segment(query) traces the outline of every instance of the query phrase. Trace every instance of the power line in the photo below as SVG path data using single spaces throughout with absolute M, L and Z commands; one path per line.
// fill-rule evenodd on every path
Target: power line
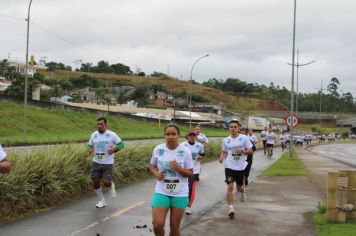
M 72 45 L 85 51 L 100 57 L 103 58 L 105 58 L 105 56 L 99 54 L 78 44 L 75 42 L 65 38 L 57 33 L 52 31 L 47 28 L 36 23 L 32 21 L 29 23 L 31 24 L 52 35 Z M 24 21 L 25 19 L 19 17 L 9 16 L 11 15 L 0 14 L 0 16 L 9 18 L 20 21 Z

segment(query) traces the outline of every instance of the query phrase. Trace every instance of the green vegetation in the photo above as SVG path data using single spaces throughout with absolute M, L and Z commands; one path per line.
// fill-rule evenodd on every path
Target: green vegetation
M 355 235 L 356 229 L 356 225 L 355 223 L 351 223 L 341 224 L 328 222 L 326 212 L 326 208 L 324 204 L 323 203 L 319 203 L 317 207 L 318 211 L 314 214 L 314 223 L 316 224 L 317 230 L 317 235 L 320 236 L 351 236 Z
M 304 175 L 304 176 L 308 175 L 307 171 L 303 163 L 298 157 L 296 153 L 293 153 L 292 157 L 289 157 L 289 152 L 284 152 L 280 158 L 269 167 L 262 172 L 260 175 L 264 177 L 269 176 L 287 176 Z
M 96 123 L 97 115 L 87 112 L 80 112 L 66 111 L 62 109 L 51 110 L 28 106 L 28 113 L 27 136 L 23 137 L 23 106 L 15 103 L 0 101 L 0 143 L 6 146 L 11 145 L 18 145 L 42 143 L 75 142 L 87 141 L 90 135 L 96 128 Z M 160 129 L 157 123 L 147 122 L 140 120 L 131 119 L 118 116 L 106 116 L 108 120 L 108 128 L 116 132 L 123 140 L 132 139 L 155 138 L 159 138 L 163 137 L 163 128 L 165 124 L 162 122 Z M 209 136 L 227 136 L 227 131 L 223 129 L 204 128 L 204 133 Z M 180 126 L 183 135 L 190 127 L 187 126 Z
M 51 147 L 39 148 L 30 152 L 19 152 L 9 153 L 9 159 L 13 162 L 12 173 L 0 176 L 0 222 L 6 221 L 41 210 L 57 206 L 65 202 L 92 192 L 91 188 L 90 171 L 91 159 L 87 160 L 83 159 L 87 151 L 86 145 L 74 144 Z M 143 144 L 130 144 L 116 154 L 116 160 L 114 168 L 114 181 L 119 185 L 127 184 L 147 178 L 152 176 L 149 172 L 147 167 L 154 147 L 158 142 Z M 216 160 L 220 151 L 220 143 L 211 142 L 205 146 L 206 160 Z

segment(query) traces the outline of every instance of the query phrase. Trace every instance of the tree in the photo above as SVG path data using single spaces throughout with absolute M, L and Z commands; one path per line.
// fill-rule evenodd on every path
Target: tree
M 327 90 L 330 94 L 331 95 L 329 101 L 330 99 L 330 104 L 332 104 L 332 111 L 335 112 L 336 110 L 336 102 L 340 96 L 340 95 L 337 90 L 338 90 L 338 85 L 340 85 L 340 83 L 336 77 L 333 77 L 330 82 L 330 83 L 327 88 Z

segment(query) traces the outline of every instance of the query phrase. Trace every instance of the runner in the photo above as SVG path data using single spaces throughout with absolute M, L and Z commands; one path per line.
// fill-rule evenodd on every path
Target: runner
M 11 169 L 11 161 L 7 159 L 7 155 L 5 151 L 3 149 L 0 143 L 0 173 L 5 174 L 5 173 L 9 173 Z
M 190 150 L 192 155 L 193 165 L 193 176 L 190 176 L 188 180 L 189 184 L 189 201 L 188 206 L 185 211 L 186 215 L 190 215 L 193 213 L 192 212 L 191 208 L 194 201 L 195 195 L 195 191 L 196 183 L 199 178 L 199 175 L 201 166 L 200 161 L 203 160 L 204 156 L 204 149 L 203 145 L 199 142 L 196 142 L 197 133 L 193 130 L 191 130 L 186 133 L 186 137 L 187 141 L 183 142 L 182 144 Z
M 267 132 L 267 127 L 265 127 L 265 128 L 261 133 L 262 142 L 263 142 L 264 155 L 266 155 L 267 148 L 266 143 L 267 139 L 266 141 L 266 134 L 268 131 Z
M 164 227 L 167 214 L 170 209 L 170 235 L 180 235 L 180 223 L 185 209 L 188 205 L 188 195 L 189 191 L 188 182 L 188 177 L 193 175 L 193 170 L 192 155 L 189 149 L 179 143 L 180 132 L 177 126 L 173 124 L 169 124 L 164 130 L 165 142 L 156 146 L 153 151 L 149 169 L 157 180 L 152 201 L 152 208 L 153 226 L 155 235 L 164 236 L 165 232 Z
M 97 131 L 93 132 L 90 138 L 88 143 L 89 149 L 87 157 L 93 155 L 93 160 L 91 170 L 91 176 L 93 183 L 93 187 L 97 196 L 100 201 L 96 204 L 96 208 L 106 207 L 106 202 L 104 198 L 100 184 L 102 180 L 103 186 L 110 188 L 110 195 L 112 198 L 116 197 L 116 192 L 114 183 L 112 181 L 113 168 L 115 153 L 120 150 L 124 147 L 122 140 L 112 131 L 106 129 L 107 121 L 104 117 L 97 118 Z
M 205 134 L 201 133 L 201 129 L 200 125 L 199 125 L 195 127 L 195 131 L 197 135 L 197 141 L 203 144 L 203 145 L 208 143 L 209 141 Z
M 230 136 L 225 138 L 223 141 L 222 150 L 220 155 L 219 162 L 222 163 L 225 159 L 225 174 L 227 186 L 227 192 L 228 214 L 230 219 L 234 218 L 235 213 L 233 205 L 233 198 L 234 182 L 236 182 L 237 191 L 241 192 L 241 200 L 242 202 L 246 200 L 246 196 L 244 188 L 244 171 L 247 165 L 246 159 L 246 155 L 253 153 L 252 149 L 253 145 L 252 144 L 247 136 L 239 133 L 239 124 L 237 120 L 233 120 L 229 122 L 229 126 Z
M 283 131 L 280 137 L 281 149 L 282 147 L 282 151 L 283 153 L 286 147 L 287 136 L 286 135 L 284 131 Z
M 248 185 L 248 179 L 249 175 L 253 160 L 253 155 L 255 150 L 256 152 L 256 145 L 258 141 L 257 137 L 253 134 L 253 130 L 252 129 L 248 129 L 247 132 L 247 136 L 250 140 L 253 146 L 252 147 L 252 154 L 248 154 L 247 157 L 247 162 L 248 164 L 245 169 L 244 174 L 245 178 L 245 182 L 244 183 L 246 188 Z
M 276 137 L 274 133 L 272 131 L 271 127 L 269 127 L 267 132 L 266 135 L 266 141 L 267 139 L 266 143 L 268 155 L 269 160 L 271 157 L 272 159 L 273 152 L 273 148 L 275 144 L 275 141 Z

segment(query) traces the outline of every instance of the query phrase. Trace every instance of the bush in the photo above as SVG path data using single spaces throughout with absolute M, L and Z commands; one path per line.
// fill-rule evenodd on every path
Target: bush
M 7 221 L 16 217 L 43 209 L 57 206 L 62 203 L 87 194 L 92 192 L 90 174 L 91 158 L 84 160 L 87 150 L 86 145 L 71 144 L 52 147 L 39 148 L 30 152 L 21 152 L 9 153 L 9 158 L 12 162 L 12 172 L 5 175 L 0 175 L 0 222 Z M 114 168 L 114 182 L 119 185 L 126 184 L 141 180 L 152 176 L 148 169 L 152 151 L 156 143 L 147 143 L 149 144 L 129 145 L 117 153 Z M 213 143 L 205 144 L 206 160 L 216 160 L 220 152 L 220 143 Z

